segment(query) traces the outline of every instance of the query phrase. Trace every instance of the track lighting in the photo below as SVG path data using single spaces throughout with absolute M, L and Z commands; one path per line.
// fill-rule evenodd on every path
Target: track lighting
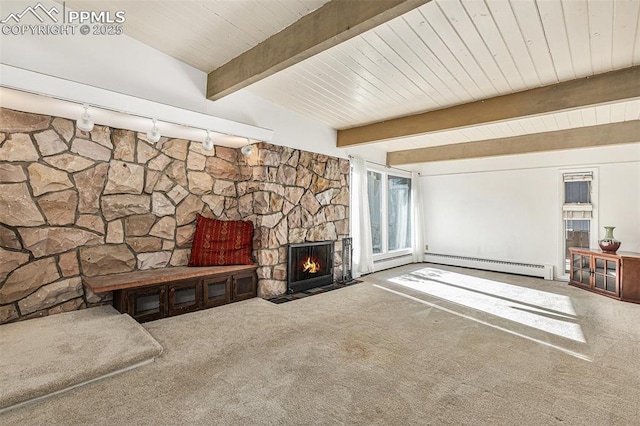
M 206 130 L 207 135 L 203 143 L 203 146 L 204 150 L 209 151 L 211 151 L 214 147 L 213 141 L 212 140 L 210 136 L 210 131 L 208 130 Z
M 91 115 L 88 111 L 90 107 L 88 103 L 83 103 L 84 112 L 76 122 L 76 128 L 81 131 L 90 132 L 94 129 L 94 122 Z M 148 142 L 154 144 L 160 141 L 162 136 L 156 118 L 151 118 L 152 122 L 152 127 L 147 131 L 146 136 Z M 203 149 L 206 151 L 212 151 L 215 147 L 213 139 L 211 135 L 211 130 L 205 128 L 206 136 L 202 143 Z M 254 145 L 250 138 L 246 138 L 247 143 L 241 149 L 242 156 L 250 156 L 254 151 Z M 172 134 L 171 126 L 167 131 Z M 148 119 L 143 116 L 138 116 L 138 118 Z M 174 123 L 168 122 L 170 124 L 176 124 Z M 166 121 L 162 121 L 166 124 Z
M 161 136 L 158 128 L 156 119 L 154 119 L 156 118 L 152 119 L 153 123 L 153 125 L 151 129 L 147 132 L 147 140 L 152 143 L 155 143 L 159 141 Z
M 250 143 L 250 139 L 248 137 L 247 139 L 247 145 L 243 146 L 241 150 L 242 155 L 247 156 L 251 155 L 255 146 Z
M 94 124 L 93 120 L 91 120 L 91 116 L 88 112 L 89 105 L 85 103 L 84 105 L 83 103 L 84 112 L 79 120 L 77 120 L 77 128 L 82 131 L 89 132 L 93 130 Z

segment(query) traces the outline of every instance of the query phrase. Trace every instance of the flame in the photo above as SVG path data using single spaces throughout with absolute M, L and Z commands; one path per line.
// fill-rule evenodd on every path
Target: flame
M 303 264 L 304 272 L 315 273 L 317 273 L 320 269 L 320 265 L 318 262 L 312 261 L 310 257 L 309 256 Z

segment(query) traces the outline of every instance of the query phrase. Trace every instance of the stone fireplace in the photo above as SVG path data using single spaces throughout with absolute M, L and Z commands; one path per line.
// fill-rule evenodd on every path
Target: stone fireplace
M 347 160 L 265 143 L 258 144 L 251 155 L 243 156 L 238 149 L 217 146 L 211 151 L 203 151 L 201 142 L 164 138 L 155 144 L 148 143 L 145 134 L 97 125 L 92 132 L 79 131 L 72 120 L 0 108 L 0 254 L 3 260 L 0 270 L 0 323 L 37 317 L 111 302 L 111 295 L 97 296 L 82 285 L 82 277 L 187 265 L 197 214 L 225 220 L 250 220 L 255 228 L 253 257 L 258 265 L 258 296 L 271 297 L 287 292 L 288 245 L 306 242 L 335 241 L 333 253 L 333 278 L 340 278 L 342 261 L 342 238 L 349 235 L 349 164 Z
M 256 236 L 254 241 L 255 255 L 259 267 L 257 272 L 259 280 L 258 296 L 269 297 L 287 293 L 288 257 L 289 244 L 296 244 L 308 242 L 334 241 L 333 262 L 334 278 L 339 278 L 341 273 L 341 239 L 349 234 L 349 161 L 264 143 L 259 143 L 255 155 L 240 158 L 240 167 L 251 166 L 253 174 L 247 184 L 247 194 L 243 183 L 239 184 L 239 211 L 256 224 Z

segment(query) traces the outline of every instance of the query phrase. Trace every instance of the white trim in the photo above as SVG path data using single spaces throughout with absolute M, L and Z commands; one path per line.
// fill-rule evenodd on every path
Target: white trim
M 405 248 L 407 249 L 403 249 L 392 251 L 388 251 L 383 253 L 375 254 L 374 255 L 374 262 L 382 261 L 387 259 L 400 257 L 401 256 L 411 255 L 413 253 L 412 252 L 411 248 Z
M 387 231 L 388 223 L 388 176 L 399 177 L 412 180 L 411 172 L 406 172 L 399 170 L 389 168 L 367 162 L 366 166 L 367 172 L 371 171 L 380 175 L 381 177 L 381 253 L 373 253 L 374 262 L 406 255 L 412 255 L 413 237 L 413 223 L 411 223 L 411 242 L 410 246 L 405 248 L 392 251 L 388 250 L 388 235 Z M 410 202 L 412 205 L 414 201 L 410 192 Z M 409 214 L 412 212 L 409 209 Z M 411 217 L 408 218 L 411 222 Z
M 379 271 L 392 268 L 406 265 L 412 263 L 413 257 L 411 253 L 408 255 L 402 255 L 389 258 L 386 259 L 374 260 L 374 272 L 379 272 Z
M 589 211 L 589 212 L 593 211 L 593 205 L 590 203 L 566 203 L 562 206 L 563 211 Z
M 570 172 L 567 172 L 563 173 L 563 180 L 566 182 L 590 181 L 594 180 L 593 179 L 593 173 L 591 172 L 575 172 L 577 173 Z
M 549 264 L 538 264 L 526 262 L 510 261 L 494 259 L 481 258 L 429 252 L 425 254 L 424 261 L 430 263 L 493 271 L 513 274 L 517 274 L 540 277 L 546 280 L 553 280 L 554 276 L 554 266 Z

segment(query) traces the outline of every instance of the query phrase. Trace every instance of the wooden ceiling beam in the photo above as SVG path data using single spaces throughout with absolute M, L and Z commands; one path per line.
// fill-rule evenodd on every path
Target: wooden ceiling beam
M 433 132 L 513 119 L 535 115 L 640 97 L 640 66 L 620 70 L 497 97 L 437 110 L 383 121 L 338 131 L 337 140 L 337 147 L 345 147 L 429 133 Z
M 316 10 L 301 18 L 296 22 L 218 68 L 208 74 L 207 85 L 207 99 L 216 100 L 345 41 L 428 2 L 432 0 L 378 0 L 372 1 L 350 0 L 332 0 Z
M 550 132 L 530 134 L 513 137 L 494 139 L 391 152 L 387 153 L 387 165 L 392 166 L 430 162 L 467 159 L 518 154 L 592 147 L 621 144 L 640 142 L 640 120 L 631 121 L 576 128 Z

